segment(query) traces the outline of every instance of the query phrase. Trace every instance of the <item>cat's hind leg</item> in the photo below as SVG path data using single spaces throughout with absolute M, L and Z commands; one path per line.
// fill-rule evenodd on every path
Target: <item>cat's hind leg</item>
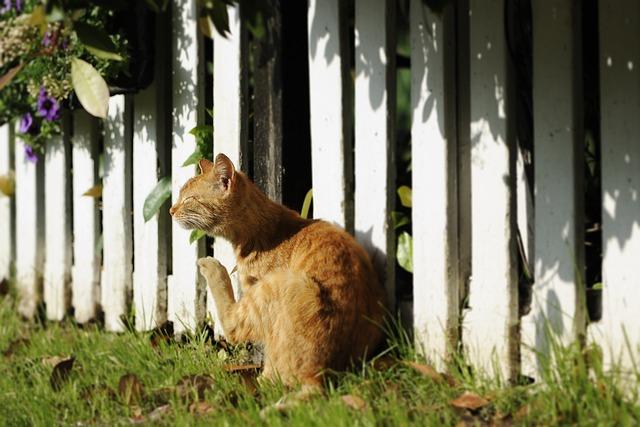
M 251 287 L 237 303 L 234 297 L 230 278 L 226 269 L 219 261 L 212 257 L 198 259 L 198 264 L 200 272 L 206 280 L 208 286 L 212 293 L 219 319 L 226 339 L 231 343 L 240 343 L 249 341 L 261 342 L 264 336 L 263 332 L 265 327 L 261 312 L 262 308 L 259 293 Z

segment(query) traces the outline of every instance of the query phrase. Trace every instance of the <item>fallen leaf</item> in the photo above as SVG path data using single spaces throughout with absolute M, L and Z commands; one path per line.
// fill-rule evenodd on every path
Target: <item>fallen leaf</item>
M 30 341 L 26 338 L 23 337 L 12 340 L 7 347 L 3 352 L 3 356 L 6 357 L 11 357 L 20 347 L 28 345 Z
M 246 365 L 225 365 L 224 369 L 225 369 L 226 372 L 233 373 L 241 372 L 246 371 L 252 371 L 257 373 L 261 366 L 256 364 L 250 364 Z
M 197 399 L 200 400 L 204 398 L 204 392 L 213 388 L 215 383 L 212 377 L 208 375 L 190 375 L 184 377 L 179 380 L 176 386 L 176 393 L 180 398 L 185 399 L 189 398 L 195 389 L 197 395 Z
M 81 399 L 89 401 L 93 400 L 97 396 L 102 394 L 112 399 L 116 397 L 115 391 L 110 387 L 104 384 L 92 384 L 83 388 L 79 393 Z
M 50 383 L 52 388 L 57 391 L 60 390 L 68 378 L 75 361 L 75 357 L 69 357 L 71 358 L 64 359 L 55 364 L 50 377 Z
M 354 410 L 363 411 L 366 407 L 366 402 L 361 398 L 357 396 L 353 395 L 342 395 L 341 398 L 342 402 L 347 406 Z
M 377 358 L 372 361 L 372 367 L 377 370 L 384 371 L 388 370 L 398 364 L 398 360 L 390 355 L 384 355 Z
M 22 63 L 21 63 L 16 66 L 10 69 L 7 73 L 0 77 L 0 89 L 1 89 L 8 85 L 15 76 L 22 68 L 24 64 Z
M 166 404 L 156 408 L 147 415 L 147 420 L 150 421 L 155 421 L 159 420 L 162 416 L 168 413 L 171 409 L 171 408 L 170 404 Z
M 198 415 L 205 415 L 209 413 L 213 412 L 214 408 L 210 403 L 202 401 L 198 401 L 200 402 L 195 402 L 189 405 L 189 411 L 191 414 Z
M 438 373 L 434 368 L 428 365 L 415 362 L 405 362 L 405 364 L 423 376 L 437 382 L 444 382 L 444 378 L 443 378 L 442 374 Z
M 84 196 L 90 197 L 94 198 L 98 198 L 102 197 L 102 192 L 103 188 L 102 185 L 97 185 L 90 188 L 81 195 Z
M 157 348 L 160 343 L 170 344 L 173 340 L 174 335 L 173 324 L 172 322 L 166 322 L 152 330 L 150 334 L 150 343 L 153 348 Z
M 9 283 L 8 279 L 4 278 L 1 280 L 0 281 L 0 296 L 5 296 L 9 294 Z
M 41 357 L 41 362 L 44 366 L 53 367 L 54 367 L 62 361 L 70 358 L 70 356 L 46 356 L 42 358 Z
M 451 405 L 457 408 L 463 409 L 476 410 L 481 408 L 491 403 L 486 399 L 472 392 L 465 392 L 455 399 L 450 402 Z
M 131 405 L 137 403 L 141 401 L 144 394 L 144 388 L 138 377 L 135 374 L 129 373 L 122 376 L 119 381 L 118 392 L 119 396 L 123 403 L 127 405 Z

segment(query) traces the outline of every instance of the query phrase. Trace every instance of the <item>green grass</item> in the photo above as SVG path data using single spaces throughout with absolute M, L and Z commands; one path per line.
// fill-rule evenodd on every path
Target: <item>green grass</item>
M 0 348 L 5 354 L 0 355 L 0 425 L 127 425 L 132 418 L 159 425 L 319 425 L 340 426 L 363 425 L 455 425 L 463 421 L 467 425 L 559 425 L 632 425 L 640 421 L 640 406 L 636 395 L 625 400 L 614 384 L 614 379 L 595 369 L 588 369 L 583 359 L 574 356 L 581 353 L 564 349 L 559 371 L 548 371 L 550 381 L 546 386 L 536 385 L 503 387 L 472 375 L 469 369 L 453 369 L 448 381 L 436 381 L 417 372 L 402 361 L 416 360 L 416 356 L 404 339 L 396 339 L 392 353 L 401 361 L 383 369 L 375 369 L 369 364 L 332 378 L 325 395 L 299 404 L 285 413 L 272 411 L 261 417 L 261 410 L 277 401 L 287 391 L 275 384 L 261 384 L 254 390 L 239 375 L 226 372 L 225 364 L 237 363 L 242 351 L 222 352 L 201 334 L 181 343 L 164 340 L 152 347 L 149 333 L 106 333 L 93 326 L 81 328 L 68 322 L 54 323 L 23 322 L 17 317 L 12 297 L 0 297 Z M 186 393 L 176 386 L 184 376 L 210 374 L 214 381 L 202 397 L 211 412 L 201 415 L 192 413 L 189 406 L 199 398 L 195 388 Z M 75 362 L 66 380 L 51 384 L 52 367 L 42 362 L 49 356 L 74 356 Z M 450 402 L 466 391 L 476 392 L 490 403 L 475 411 L 455 408 Z M 143 387 L 140 399 L 126 387 L 119 389 L 121 376 L 135 373 Z M 348 394 L 359 397 L 367 404 L 363 409 L 353 409 L 344 403 L 342 397 Z M 148 414 L 163 405 L 166 411 L 157 416 Z M 26 340 L 11 346 L 19 337 Z

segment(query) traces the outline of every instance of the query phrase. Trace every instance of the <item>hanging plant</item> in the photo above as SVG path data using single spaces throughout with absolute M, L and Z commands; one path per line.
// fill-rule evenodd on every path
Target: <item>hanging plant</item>
M 142 19 L 141 29 L 149 33 L 149 10 L 144 7 L 155 2 L 135 2 L 84 0 L 0 0 L 0 124 L 15 120 L 18 124 L 17 135 L 25 141 L 27 159 L 35 161 L 49 138 L 61 132 L 61 108 L 82 106 L 88 113 L 104 119 L 107 114 L 111 83 L 115 83 L 119 94 L 133 74 L 139 80 L 132 85 L 136 90 L 150 83 L 152 50 L 139 45 L 142 38 L 130 32 L 137 24 L 131 20 Z M 131 63 L 144 64 L 143 70 L 132 70 Z M 139 55 L 143 50 L 145 58 L 133 58 L 132 54 Z

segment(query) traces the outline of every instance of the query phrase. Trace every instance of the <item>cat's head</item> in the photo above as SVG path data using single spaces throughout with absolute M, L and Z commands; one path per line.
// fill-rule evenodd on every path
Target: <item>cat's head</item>
M 223 154 L 218 154 L 214 162 L 204 159 L 199 161 L 200 174 L 187 181 L 181 189 L 178 201 L 171 207 L 169 211 L 174 220 L 178 222 L 184 229 L 200 229 L 211 235 L 225 236 L 231 223 L 235 205 L 237 199 L 238 175 L 233 164 L 229 158 Z

